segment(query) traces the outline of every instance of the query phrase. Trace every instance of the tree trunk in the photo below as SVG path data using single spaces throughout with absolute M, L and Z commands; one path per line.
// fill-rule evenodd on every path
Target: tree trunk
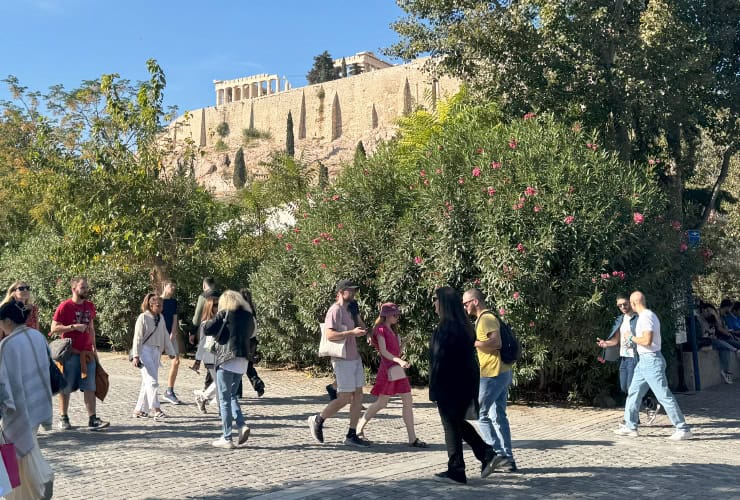
M 737 152 L 737 144 L 732 143 L 723 154 L 722 163 L 718 177 L 713 187 L 710 199 L 703 212 L 702 218 L 697 227 L 701 228 L 708 220 L 712 212 L 715 208 L 722 185 L 726 179 L 729 169 L 731 157 Z

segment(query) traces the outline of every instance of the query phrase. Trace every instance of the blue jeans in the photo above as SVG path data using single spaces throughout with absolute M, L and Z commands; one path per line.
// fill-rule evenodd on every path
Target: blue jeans
M 621 357 L 619 372 L 620 388 L 623 393 L 627 393 L 632 381 L 636 364 L 637 364 L 637 359 L 633 357 Z
M 240 408 L 237 397 L 238 388 L 243 374 L 236 373 L 221 369 L 218 369 L 216 373 L 216 383 L 219 397 L 219 401 L 224 439 L 231 440 L 232 428 L 232 420 L 235 420 L 237 427 L 241 427 L 245 425 L 245 420 Z
M 479 388 L 479 423 L 480 431 L 484 441 L 493 447 L 497 454 L 513 458 L 509 423 L 506 412 L 508 389 L 512 381 L 512 371 L 508 370 L 495 377 L 481 377 Z
M 729 353 L 737 351 L 740 346 L 740 343 L 730 340 L 722 340 L 712 338 L 712 348 L 718 352 L 721 370 L 725 372 L 729 372 L 730 359 L 730 355 Z
M 634 371 L 634 375 L 628 393 L 625 409 L 625 424 L 630 429 L 636 429 L 638 424 L 640 403 L 647 390 L 651 389 L 657 400 L 663 407 L 672 424 L 678 429 L 688 431 L 689 428 L 674 396 L 670 391 L 665 373 L 666 361 L 660 352 L 648 354 L 639 354 L 639 360 Z

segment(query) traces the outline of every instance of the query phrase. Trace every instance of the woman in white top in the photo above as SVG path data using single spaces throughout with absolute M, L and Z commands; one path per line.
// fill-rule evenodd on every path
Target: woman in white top
M 136 320 L 133 343 L 133 355 L 132 364 L 136 367 L 141 369 L 142 380 L 140 392 L 133 416 L 137 418 L 148 417 L 151 409 L 154 420 L 161 420 L 167 416 L 160 410 L 159 394 L 158 373 L 161 355 L 163 348 L 172 360 L 175 356 L 175 352 L 161 312 L 163 303 L 161 297 L 153 293 L 147 293 L 141 306 L 142 312 Z

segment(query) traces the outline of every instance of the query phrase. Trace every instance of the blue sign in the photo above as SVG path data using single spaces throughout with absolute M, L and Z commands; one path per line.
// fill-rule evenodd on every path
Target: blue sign
M 698 230 L 688 230 L 687 233 L 688 239 L 688 243 L 690 247 L 695 248 L 699 245 L 700 241 L 700 231 Z

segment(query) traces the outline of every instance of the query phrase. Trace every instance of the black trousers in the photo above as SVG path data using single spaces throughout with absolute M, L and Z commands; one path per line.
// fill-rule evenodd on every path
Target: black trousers
M 466 406 L 461 407 L 461 405 L 438 402 L 438 411 L 440 415 L 444 432 L 445 442 L 448 454 L 448 474 L 453 478 L 459 480 L 466 479 L 463 455 L 463 440 L 470 445 L 477 459 L 483 463 L 491 457 L 493 450 L 491 446 L 486 444 L 473 426 L 465 420 Z

